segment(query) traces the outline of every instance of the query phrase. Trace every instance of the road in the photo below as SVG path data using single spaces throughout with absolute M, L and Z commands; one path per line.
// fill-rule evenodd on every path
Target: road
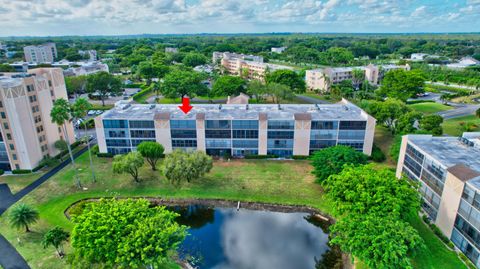
M 473 86 L 469 86 L 456 84 L 446 84 L 443 82 L 433 82 L 427 81 L 426 84 L 430 84 L 434 85 L 445 86 L 449 87 L 465 89 L 470 90 L 477 90 L 477 88 Z
M 462 117 L 475 114 L 476 110 L 480 108 L 480 104 L 470 105 L 472 104 L 467 104 L 463 105 L 459 104 L 456 104 L 456 108 L 451 110 L 443 111 L 436 113 L 441 116 L 445 119 L 450 119 L 455 118 Z
M 71 163 L 69 158 L 55 167 L 42 176 L 20 191 L 15 194 L 12 194 L 7 184 L 0 184 L 0 216 L 9 208 L 25 196 L 37 188 L 43 183 L 65 167 Z M 28 269 L 30 268 L 25 260 L 8 241 L 0 234 L 0 265 L 5 269 Z M 74 154 L 74 158 L 76 158 L 88 150 L 86 147 Z M 96 145 L 95 141 L 91 141 L 91 146 Z

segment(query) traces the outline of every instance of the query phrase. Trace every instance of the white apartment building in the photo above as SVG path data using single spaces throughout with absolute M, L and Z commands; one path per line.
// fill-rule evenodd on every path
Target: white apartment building
M 219 63 L 223 59 L 227 59 L 232 60 L 237 59 L 255 62 L 261 63 L 265 62 L 262 56 L 250 55 L 226 52 L 213 52 L 212 58 L 212 62 L 215 64 Z
M 272 52 L 280 54 L 284 52 L 287 48 L 288 47 L 272 47 L 271 49 L 271 53 Z
M 64 75 L 67 76 L 75 76 L 88 75 L 104 71 L 105 72 L 109 72 L 109 68 L 108 65 L 100 62 L 82 62 L 80 66 L 75 67 L 71 67 L 65 70 L 64 71 Z
M 62 68 L 40 68 L 30 70 L 26 73 L 4 73 L 0 78 L 0 169 L 6 170 L 21 169 L 33 169 L 47 156 L 55 156 L 59 151 L 53 146 L 57 140 L 64 139 L 67 135 L 71 144 L 75 141 L 72 123 L 67 123 L 65 135 L 64 130 L 51 121 L 50 113 L 54 100 L 60 98 L 67 99 L 67 94 Z
M 166 53 L 178 53 L 178 48 L 172 47 L 166 47 L 165 50 Z
M 480 268 L 480 133 L 463 133 L 462 137 L 434 137 L 430 135 L 403 135 L 397 168 L 397 177 L 404 175 L 414 181 L 419 183 L 419 189 L 422 199 L 422 208 L 436 226 L 453 242 L 457 249 L 463 252 L 476 266 Z
M 394 64 L 378 66 L 371 64 L 367 66 L 347 67 L 330 67 L 321 69 L 307 70 L 305 78 L 306 84 L 308 89 L 313 90 L 317 90 L 325 92 L 330 90 L 330 86 L 341 82 L 345 80 L 353 80 L 353 70 L 361 70 L 364 72 L 365 78 L 370 84 L 374 85 L 378 85 L 384 77 L 384 74 L 391 70 L 398 69 L 410 70 L 410 65 L 392 65 Z
M 22 50 L 24 50 L 25 60 L 30 63 L 53 63 L 56 59 L 58 57 L 55 43 L 44 43 L 46 44 L 38 45 L 27 46 Z

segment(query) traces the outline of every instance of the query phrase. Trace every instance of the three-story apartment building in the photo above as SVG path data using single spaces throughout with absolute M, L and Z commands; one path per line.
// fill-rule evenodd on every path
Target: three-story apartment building
M 209 104 L 195 105 L 189 113 L 185 114 L 175 105 L 154 105 L 120 104 L 95 119 L 98 143 L 100 152 L 120 154 L 135 150 L 136 146 L 144 141 L 157 141 L 163 145 L 167 154 L 175 149 L 200 150 L 212 155 L 228 155 L 239 157 L 249 155 L 273 155 L 281 157 L 290 157 L 296 155 L 308 156 L 311 152 L 335 145 L 348 145 L 369 155 L 371 154 L 376 120 L 359 108 L 345 100 L 337 104 L 317 105 L 298 105 L 294 104 L 282 105 L 217 105 Z

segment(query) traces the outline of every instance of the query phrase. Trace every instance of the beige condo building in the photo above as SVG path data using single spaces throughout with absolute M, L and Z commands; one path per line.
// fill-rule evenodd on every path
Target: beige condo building
M 369 83 L 373 85 L 378 85 L 381 81 L 386 73 L 391 70 L 397 69 L 410 70 L 410 65 L 386 65 L 378 66 L 371 64 L 367 66 L 347 67 L 330 67 L 321 69 L 307 70 L 305 78 L 307 88 L 311 90 L 318 90 L 324 92 L 330 91 L 330 86 L 339 83 L 345 80 L 352 80 L 354 77 L 354 70 L 361 70 Z
M 406 176 L 412 180 L 419 183 L 419 191 L 422 198 L 422 208 L 435 225 L 453 242 L 457 249 L 463 252 L 476 266 L 480 268 L 480 132 L 473 133 L 463 133 L 462 137 L 434 137 L 430 135 L 407 135 L 403 137 L 400 152 L 397 169 L 397 177 Z
M 71 123 L 67 123 L 67 135 L 61 128 L 51 121 L 50 113 L 54 100 L 61 98 L 67 99 L 67 95 L 62 68 L 41 68 L 28 70 L 28 73 L 4 73 L 0 78 L 0 134 L 0 169 L 8 170 L 21 169 L 33 169 L 47 156 L 55 156 L 59 151 L 53 146 L 57 140 L 64 139 L 66 134 L 72 144 L 75 140 L 73 127 Z

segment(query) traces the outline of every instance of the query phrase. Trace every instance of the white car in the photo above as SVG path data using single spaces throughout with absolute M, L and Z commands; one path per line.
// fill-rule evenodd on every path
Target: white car
M 96 114 L 96 111 L 94 110 L 89 110 L 87 113 L 88 116 L 92 116 Z

